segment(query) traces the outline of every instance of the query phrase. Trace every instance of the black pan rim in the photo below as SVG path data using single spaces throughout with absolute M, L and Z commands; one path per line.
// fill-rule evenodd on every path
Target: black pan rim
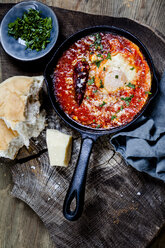
M 136 120 L 140 118 L 148 106 L 151 100 L 156 96 L 158 88 L 158 80 L 156 74 L 155 69 L 152 58 L 148 50 L 142 42 L 134 35 L 128 31 L 124 29 L 113 26 L 103 25 L 93 26 L 82 29 L 68 37 L 57 49 L 51 59 L 48 63 L 46 67 L 44 72 L 44 76 L 47 87 L 49 97 L 53 107 L 55 111 L 62 119 L 66 123 L 74 129 L 78 131 L 83 134 L 93 135 L 94 134 L 99 136 L 118 132 L 128 127 L 133 124 Z M 105 32 L 114 33 L 118 35 L 124 36 L 126 38 L 130 40 L 138 46 L 148 63 L 150 68 L 152 78 L 151 89 L 152 95 L 149 95 L 148 99 L 145 104 L 135 117 L 130 122 L 118 127 L 109 129 L 98 129 L 89 127 L 81 124 L 75 121 L 64 112 L 56 101 L 51 76 L 54 68 L 58 60 L 64 51 L 68 48 L 77 40 L 87 35 L 98 32 Z

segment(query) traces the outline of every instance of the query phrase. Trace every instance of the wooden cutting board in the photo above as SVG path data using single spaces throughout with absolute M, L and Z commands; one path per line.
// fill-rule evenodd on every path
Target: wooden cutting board
M 45 87 L 44 86 L 43 97 L 43 107 L 47 113 L 47 123 L 49 128 L 55 128 L 73 135 L 73 150 L 71 162 L 68 168 L 50 168 L 49 163 L 45 140 L 45 129 L 37 139 L 31 139 L 30 145 L 29 149 L 22 148 L 18 156 L 16 161 L 8 161 L 1 158 L 0 163 L 11 169 L 12 177 L 14 185 L 12 191 L 12 195 L 20 199 L 29 205 L 36 213 L 44 223 L 56 247 L 66 247 L 70 248 L 78 246 L 84 248 L 92 247 L 105 248 L 114 247 L 126 248 L 141 248 L 146 247 L 158 231 L 165 221 L 165 187 L 164 183 L 137 171 L 125 163 L 122 157 L 114 151 L 113 147 L 110 145 L 108 136 L 102 137 L 95 143 L 90 160 L 86 192 L 86 197 L 83 215 L 77 222 L 70 222 L 64 219 L 62 212 L 63 201 L 75 166 L 79 151 L 80 143 L 80 135 L 65 125 L 54 112 L 49 101 Z M 126 18 L 115 18 L 111 17 L 90 15 L 61 9 L 57 8 L 53 8 L 58 18 L 60 26 L 60 33 L 58 45 L 67 37 L 73 33 L 85 27 L 104 24 L 107 25 L 113 25 L 128 30 L 138 37 L 147 47 L 150 52 L 157 70 L 158 76 L 160 77 L 165 67 L 165 41 L 161 36 L 156 34 L 147 27 Z M 14 75 L 37 75 L 42 74 L 47 61 L 32 65 L 26 64 L 21 64 L 8 57 L 0 46 L 1 79 L 3 80 Z M 12 5 L 4 5 L 0 4 L 0 20 L 4 14 Z

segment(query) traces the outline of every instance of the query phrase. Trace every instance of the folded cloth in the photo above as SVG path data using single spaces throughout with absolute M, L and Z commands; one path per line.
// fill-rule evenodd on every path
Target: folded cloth
M 111 143 L 115 148 L 117 152 L 121 153 L 127 163 L 131 165 L 139 171 L 146 172 L 152 176 L 165 181 L 165 71 L 159 85 L 159 92 L 156 96 L 152 102 L 150 107 L 148 110 L 146 115 L 141 117 L 131 128 L 131 130 L 115 134 L 111 139 Z

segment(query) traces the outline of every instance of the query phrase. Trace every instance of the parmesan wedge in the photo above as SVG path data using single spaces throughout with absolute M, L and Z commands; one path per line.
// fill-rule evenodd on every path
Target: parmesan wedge
M 52 129 L 47 129 L 46 132 L 46 140 L 48 149 L 48 153 L 51 167 L 52 166 L 60 166 L 67 167 L 69 163 L 71 157 L 72 143 L 72 136 L 62 133 L 60 131 Z

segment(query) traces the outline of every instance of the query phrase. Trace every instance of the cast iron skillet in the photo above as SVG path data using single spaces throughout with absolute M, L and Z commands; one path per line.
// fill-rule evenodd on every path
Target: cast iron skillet
M 83 210 L 85 190 L 86 178 L 89 158 L 91 153 L 92 148 L 94 143 L 98 137 L 120 131 L 129 126 L 133 123 L 141 116 L 151 100 L 156 94 L 157 90 L 157 79 L 154 67 L 151 56 L 146 48 L 139 39 L 127 31 L 113 26 L 94 26 L 82 30 L 74 34 L 63 42 L 57 50 L 51 60 L 46 67 L 44 74 L 45 79 L 47 86 L 49 96 L 54 109 L 56 112 L 63 120 L 66 123 L 81 134 L 82 138 L 81 146 L 79 155 L 76 167 L 65 199 L 63 209 L 63 213 L 66 219 L 73 221 L 78 219 L 81 215 Z M 149 65 L 151 71 L 152 79 L 151 96 L 150 94 L 146 103 L 141 110 L 135 117 L 132 121 L 125 125 L 116 128 L 110 129 L 96 129 L 89 127 L 84 126 L 76 122 L 67 115 L 65 113 L 61 108 L 56 100 L 54 93 L 54 90 L 52 77 L 54 69 L 59 59 L 62 55 L 65 50 L 66 50 L 76 41 L 87 35 L 99 32 L 108 32 L 118 34 L 127 38 L 136 44 L 137 44 L 141 51 L 145 57 Z M 76 200 L 76 206 L 74 210 L 71 210 L 71 204 L 73 200 Z

